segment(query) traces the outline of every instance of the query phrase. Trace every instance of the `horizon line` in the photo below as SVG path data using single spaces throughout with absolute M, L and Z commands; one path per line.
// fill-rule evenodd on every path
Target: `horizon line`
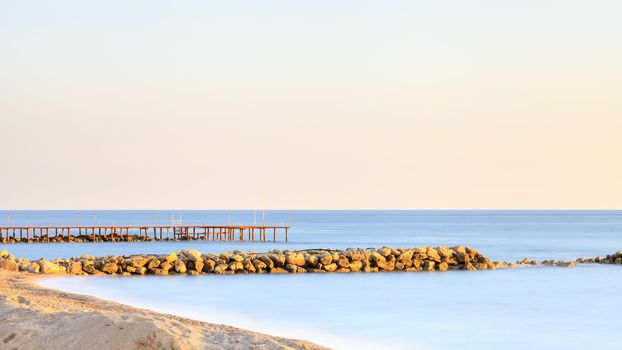
M 308 209 L 294 208 L 290 209 L 282 208 L 271 208 L 259 209 L 255 208 L 219 209 L 191 209 L 173 208 L 157 209 L 153 208 L 131 209 L 126 208 L 112 209 L 95 209 L 91 208 L 85 209 L 78 209 L 75 208 L 71 209 L 0 209 L 0 212 L 35 211 L 255 211 L 332 211 L 622 211 L 622 208 L 616 209 L 606 208 L 608 209 L 596 208 L 574 208 L 570 209 L 552 208 L 538 208 L 534 209 L 516 208 L 506 208 L 488 209 L 484 208 L 470 209 L 464 208 L 442 209 L 434 208 L 428 209 L 380 208 L 366 208 L 362 209 L 344 208 L 334 208 L 320 209 L 316 208 Z

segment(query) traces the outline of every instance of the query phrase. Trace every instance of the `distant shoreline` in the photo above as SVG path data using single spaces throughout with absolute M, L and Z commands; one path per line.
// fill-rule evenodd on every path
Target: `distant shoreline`
M 29 273 L 0 270 L 0 318 L 6 321 L 0 323 L 0 346 L 10 349 L 84 349 L 88 348 L 107 349 L 173 349 L 186 350 L 202 348 L 229 349 L 281 349 L 285 348 L 302 349 L 328 349 L 306 341 L 271 336 L 229 326 L 208 323 L 124 305 L 86 295 L 72 294 L 39 286 L 33 282 L 40 278 L 46 278 Z

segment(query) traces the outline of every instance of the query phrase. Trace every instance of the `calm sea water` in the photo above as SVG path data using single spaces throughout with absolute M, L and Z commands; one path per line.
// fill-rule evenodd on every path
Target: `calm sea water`
M 44 280 L 46 286 L 73 292 L 89 294 L 137 306 L 212 322 L 223 323 L 278 335 L 301 338 L 340 349 L 365 349 L 392 348 L 415 349 L 577 349 L 617 346 L 622 335 L 622 323 L 617 321 L 622 311 L 622 266 L 583 265 L 574 269 L 536 267 L 496 271 L 424 273 L 265 275 L 145 277 L 60 278 Z M 622 249 L 622 211 L 311 211 L 297 212 L 269 211 L 263 216 L 258 212 L 256 221 L 270 223 L 292 222 L 290 242 L 247 243 L 209 242 L 40 244 L 4 246 L 19 257 L 66 257 L 87 253 L 96 255 L 142 253 L 160 253 L 195 247 L 204 252 L 216 252 L 236 249 L 262 251 L 270 249 L 372 247 L 378 246 L 471 245 L 493 259 L 512 261 L 526 257 L 534 259 L 570 259 L 607 254 Z M 234 223 L 253 223 L 253 213 L 248 211 L 226 212 L 181 212 L 184 223 L 224 223 L 230 220 Z M 12 219 L 17 225 L 22 220 L 40 223 L 74 223 L 78 218 L 75 212 L 11 212 Z M 99 223 L 152 223 L 154 212 L 96 212 Z M 84 224 L 92 222 L 92 212 L 80 212 L 79 219 Z M 156 221 L 166 224 L 169 212 L 156 212 Z

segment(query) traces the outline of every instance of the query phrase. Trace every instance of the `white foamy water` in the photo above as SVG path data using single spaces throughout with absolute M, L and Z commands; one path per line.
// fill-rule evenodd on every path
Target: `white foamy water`
M 72 292 L 88 294 L 137 306 L 211 322 L 222 323 L 277 335 L 306 339 L 339 349 L 556 349 L 616 348 L 622 333 L 622 323 L 618 322 L 622 309 L 622 266 L 583 265 L 574 269 L 539 267 L 491 271 L 431 273 L 411 273 L 197 276 L 170 276 L 61 278 L 44 280 L 43 285 Z M 88 253 L 94 255 L 144 253 L 161 253 L 190 248 L 209 253 L 236 249 L 262 251 L 274 249 L 370 247 L 386 245 L 407 246 L 469 244 L 493 259 L 512 261 L 526 257 L 537 259 L 569 259 L 607 254 L 622 249 L 622 211 L 559 212 L 546 211 L 528 212 L 438 211 L 344 212 L 323 211 L 319 212 L 268 212 L 266 218 L 279 221 L 290 215 L 294 217 L 290 243 L 188 242 L 7 245 L 3 247 L 22 257 L 66 257 Z M 208 217 L 211 222 L 225 222 L 226 212 L 189 212 L 184 214 L 190 221 Z M 121 216 L 142 218 L 148 223 L 152 212 L 103 212 L 97 218 Z M 69 214 L 61 212 L 25 212 L 20 215 L 40 215 L 41 219 L 63 220 Z M 251 212 L 235 212 L 234 222 L 248 223 Z

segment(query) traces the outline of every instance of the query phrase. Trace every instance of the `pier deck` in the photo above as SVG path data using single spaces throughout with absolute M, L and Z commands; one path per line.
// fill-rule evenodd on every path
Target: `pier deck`
M 1 243 L 38 242 L 44 243 L 51 242 L 102 242 L 135 241 L 184 240 L 248 241 L 267 241 L 269 236 L 272 236 L 272 241 L 277 241 L 277 233 L 282 234 L 286 243 L 288 239 L 289 226 L 254 225 L 88 225 L 84 226 L 8 226 L 0 227 L 0 239 Z

